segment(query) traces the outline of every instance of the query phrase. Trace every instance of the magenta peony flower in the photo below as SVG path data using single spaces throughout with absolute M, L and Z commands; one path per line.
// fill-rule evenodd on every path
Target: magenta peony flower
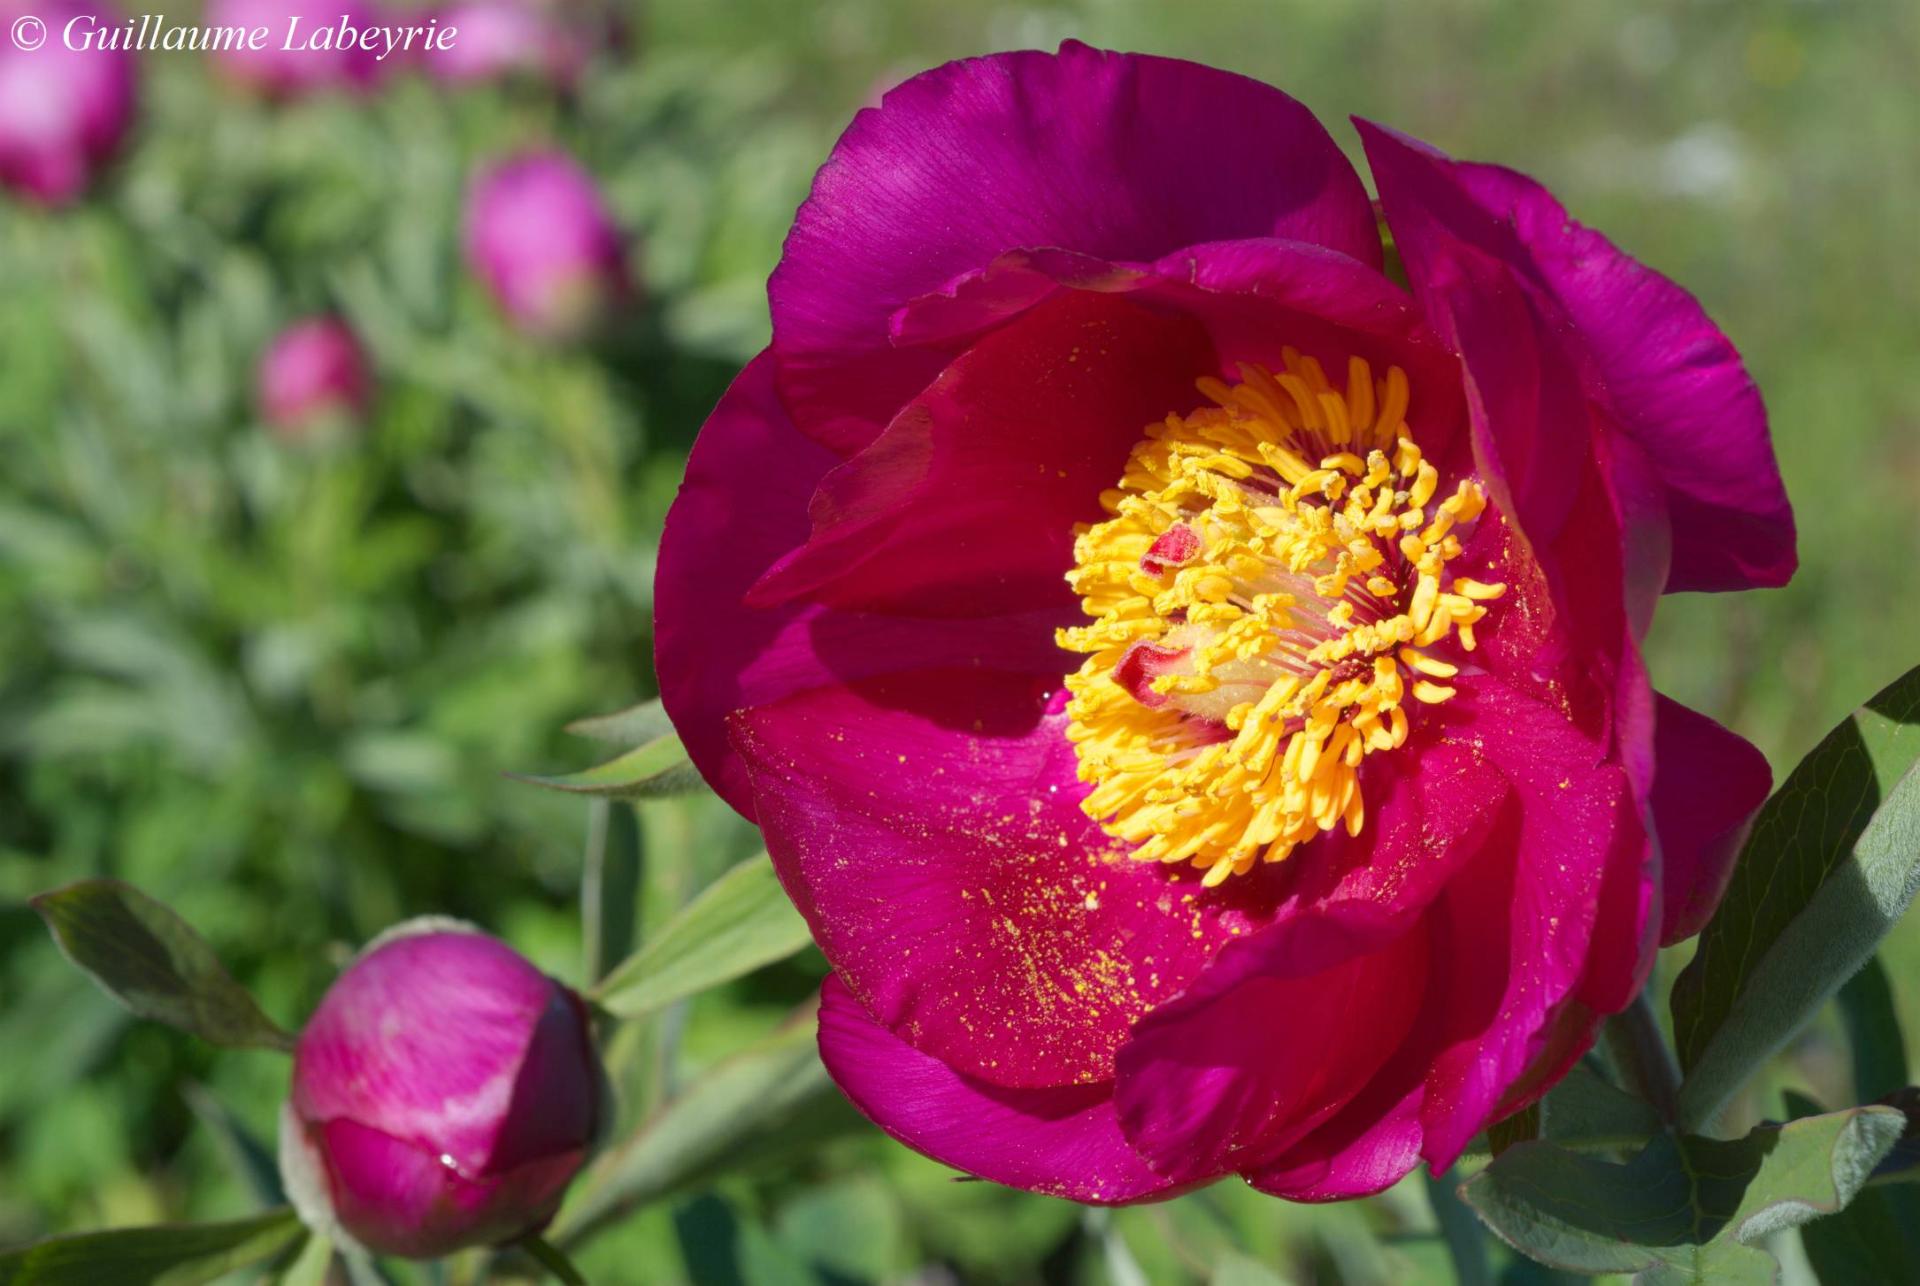
M 357 40 L 343 41 L 338 34 L 344 21 L 352 33 L 383 25 L 375 9 L 357 0 L 208 0 L 202 21 L 209 27 L 267 28 L 267 36 L 260 48 L 222 49 L 215 54 L 223 74 L 233 83 L 275 99 L 291 99 L 328 90 L 363 90 L 372 87 L 384 71 L 378 48 L 368 50 Z
M 428 920 L 405 925 L 374 942 L 333 984 L 297 1041 L 291 1098 L 281 1116 L 282 1171 L 306 1222 L 380 1252 L 422 1258 L 516 1237 L 545 1225 L 586 1155 L 606 1110 L 601 1075 L 581 1001 L 502 943 L 456 922 Z
M 46 42 L 32 51 L 20 49 L 14 39 L 0 40 L 0 183 L 42 204 L 57 205 L 77 197 L 98 169 L 111 157 L 131 127 L 135 106 L 135 72 L 131 55 L 122 50 L 85 52 L 67 49 L 61 33 L 72 18 L 97 12 L 103 22 L 116 21 L 116 15 L 60 0 L 32 5 L 12 1 L 0 5 L 0 27 L 12 32 L 15 23 L 30 15 L 42 21 Z
M 257 374 L 258 400 L 261 418 L 280 431 L 296 435 L 318 417 L 337 414 L 355 418 L 364 413 L 371 396 L 371 380 L 364 352 L 354 334 L 338 318 L 323 316 L 306 319 L 281 331 L 261 359 Z
M 589 53 L 582 33 L 561 22 L 553 7 L 534 0 L 465 0 L 439 12 L 441 28 L 453 28 L 456 34 L 450 48 L 422 56 L 433 77 L 447 84 L 465 84 L 504 79 L 519 73 L 570 88 L 584 66 Z
M 590 176 L 569 157 L 553 150 L 526 153 L 495 165 L 477 180 L 469 195 L 464 234 L 465 257 L 513 323 L 524 332 L 550 338 L 571 338 L 586 331 L 629 289 L 622 240 Z
M 1655 945 L 1698 930 L 1769 772 L 1745 741 L 1650 690 L 1638 647 L 1659 593 L 1782 584 L 1795 568 L 1794 531 L 1757 394 L 1733 348 L 1686 293 L 1579 224 L 1524 176 L 1450 159 L 1372 124 L 1359 126 L 1411 291 L 1386 276 L 1376 216 L 1359 179 L 1314 117 L 1275 88 L 1195 64 L 1066 47 L 954 63 L 912 79 L 857 116 L 815 181 L 769 286 L 773 338 L 704 425 L 662 543 L 657 585 L 657 666 L 667 707 L 706 779 L 762 828 L 781 877 L 831 963 L 819 1030 L 824 1062 L 853 1102 L 899 1140 L 979 1177 L 1090 1202 L 1138 1201 L 1235 1171 L 1278 1196 L 1317 1201 L 1378 1192 L 1423 1161 L 1444 1169 L 1479 1130 L 1544 1093 L 1642 987 Z

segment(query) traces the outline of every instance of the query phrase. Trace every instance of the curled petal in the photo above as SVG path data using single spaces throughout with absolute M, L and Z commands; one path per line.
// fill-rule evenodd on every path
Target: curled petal
M 1106 53 L 1070 41 L 1056 54 L 1016 52 L 951 63 L 909 80 L 854 120 L 819 173 L 768 288 L 781 386 L 803 431 L 844 454 L 864 445 L 946 365 L 950 351 L 892 347 L 887 323 L 896 309 L 1015 248 L 1052 247 L 1114 261 L 1150 261 L 1194 243 L 1235 238 L 1274 236 L 1315 243 L 1377 267 L 1382 252 L 1364 188 L 1336 145 L 1307 109 L 1271 86 L 1201 65 L 1164 58 Z
M 1620 431 L 1644 451 L 1663 489 L 1674 541 L 1668 590 L 1740 589 L 1784 584 L 1797 565 L 1793 517 L 1774 457 L 1761 398 L 1732 344 L 1684 289 L 1626 255 L 1600 234 L 1572 220 L 1547 190 L 1524 176 L 1498 167 L 1457 163 L 1426 146 L 1364 121 L 1358 123 L 1395 237 L 1418 291 L 1434 288 L 1447 272 L 1443 241 L 1467 247 L 1505 266 L 1566 316 L 1590 365 L 1589 387 L 1608 407 Z
M 956 1169 L 1003 1184 L 1091 1204 L 1115 1204 L 1173 1195 L 1174 1183 L 1149 1168 L 1122 1138 L 1108 1083 L 1016 1090 L 971 1078 L 905 1042 L 868 1014 L 838 977 L 830 976 L 823 985 L 819 1036 L 822 1059 L 833 1078 L 854 1105 L 895 1139 Z

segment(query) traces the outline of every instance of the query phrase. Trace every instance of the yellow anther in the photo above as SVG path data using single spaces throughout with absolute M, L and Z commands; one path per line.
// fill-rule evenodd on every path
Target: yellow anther
M 1319 361 L 1288 349 L 1280 373 L 1247 364 L 1234 384 L 1209 376 L 1197 384 L 1212 405 L 1147 427 L 1116 488 L 1100 497 L 1109 520 L 1078 530 L 1070 582 L 1090 621 L 1057 634 L 1061 646 L 1087 655 L 1069 684 L 1068 737 L 1090 790 L 1081 807 L 1140 860 L 1192 864 L 1209 888 L 1272 861 L 1338 825 L 1358 835 L 1367 815 L 1359 776 L 1367 756 L 1406 744 L 1409 704 L 1446 701 L 1460 667 L 1422 650 L 1454 639 L 1471 651 L 1472 629 L 1505 587 L 1445 576 L 1444 565 L 1461 552 L 1457 529 L 1485 509 L 1485 494 L 1469 480 L 1436 505 L 1441 479 L 1406 429 L 1409 384 L 1397 368 L 1377 381 L 1364 359 L 1349 359 L 1345 391 L 1333 389 Z M 1145 559 L 1155 542 L 1177 523 L 1198 536 L 1200 546 L 1176 566 Z M 1154 644 L 1152 674 L 1130 659 L 1140 644 Z

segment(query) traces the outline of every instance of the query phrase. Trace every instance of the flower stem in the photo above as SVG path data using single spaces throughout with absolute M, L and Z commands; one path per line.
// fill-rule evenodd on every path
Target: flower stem
M 1618 1071 L 1629 1087 L 1653 1107 L 1670 1127 L 1676 1122 L 1680 1075 L 1676 1061 L 1662 1034 L 1647 993 L 1644 989 L 1628 1008 L 1607 1021 L 1605 1031 L 1609 1053 Z
M 586 1286 L 586 1280 L 563 1252 L 540 1236 L 529 1235 L 520 1239 L 519 1246 L 565 1286 Z

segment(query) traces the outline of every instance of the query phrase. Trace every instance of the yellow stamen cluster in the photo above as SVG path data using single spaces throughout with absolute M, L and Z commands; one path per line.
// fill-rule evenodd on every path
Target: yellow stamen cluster
M 1407 700 L 1435 704 L 1451 698 L 1457 666 L 1424 650 L 1448 640 L 1471 652 L 1475 627 L 1505 587 L 1446 575 L 1446 564 L 1461 552 L 1459 529 L 1485 510 L 1485 493 L 1469 480 L 1439 501 L 1440 478 L 1406 428 L 1409 382 L 1397 366 L 1377 381 L 1365 360 L 1352 359 L 1344 393 L 1334 390 L 1317 361 L 1288 349 L 1282 373 L 1242 365 L 1238 385 L 1207 378 L 1198 387 L 1215 405 L 1150 426 L 1130 457 L 1119 487 L 1101 496 L 1110 519 L 1079 531 L 1070 581 L 1093 623 L 1059 632 L 1060 646 L 1089 656 L 1068 683 L 1070 727 L 1082 779 L 1095 786 L 1082 807 L 1141 860 L 1193 863 L 1212 887 L 1339 825 L 1358 835 L 1366 814 L 1357 772 L 1366 754 L 1402 746 L 1409 731 Z

